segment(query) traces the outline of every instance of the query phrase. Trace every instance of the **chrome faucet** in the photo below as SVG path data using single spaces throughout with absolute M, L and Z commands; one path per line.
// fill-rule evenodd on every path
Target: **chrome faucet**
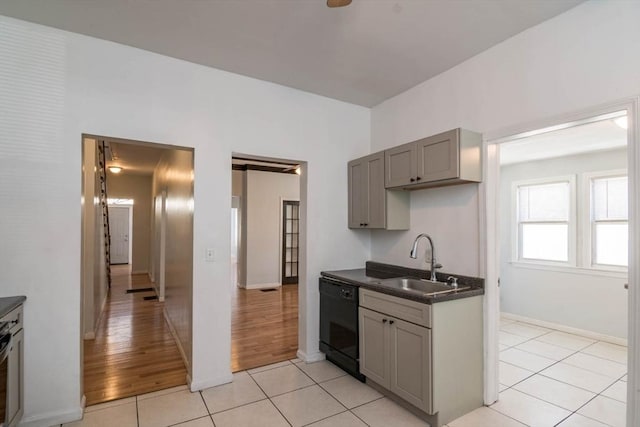
M 436 269 L 442 268 L 442 265 L 436 262 L 435 250 L 432 238 L 428 235 L 424 233 L 420 233 L 416 238 L 413 244 L 410 254 L 410 258 L 417 259 L 417 248 L 419 239 L 423 237 L 427 239 L 430 245 L 431 251 L 431 257 L 430 272 L 431 274 L 430 281 L 435 282 L 437 281 L 436 276 Z M 425 256 L 426 259 L 426 253 Z

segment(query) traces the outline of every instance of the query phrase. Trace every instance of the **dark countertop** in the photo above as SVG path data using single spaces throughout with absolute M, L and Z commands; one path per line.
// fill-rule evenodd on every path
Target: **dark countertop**
M 0 318 L 4 316 L 20 305 L 23 304 L 26 299 L 26 296 L 16 296 L 14 297 L 4 297 L 0 298 Z
M 429 296 L 422 296 L 415 293 L 381 285 L 379 280 L 383 279 L 397 277 L 405 277 L 428 278 L 430 273 L 426 270 L 420 270 L 368 261 L 365 268 L 331 271 L 325 271 L 321 272 L 322 276 L 379 292 L 399 297 L 429 304 L 470 297 L 484 294 L 484 279 L 457 275 L 446 273 L 437 273 L 437 279 L 444 282 L 448 276 L 452 275 L 458 278 L 458 282 L 460 286 L 469 286 L 472 288 L 454 292 Z

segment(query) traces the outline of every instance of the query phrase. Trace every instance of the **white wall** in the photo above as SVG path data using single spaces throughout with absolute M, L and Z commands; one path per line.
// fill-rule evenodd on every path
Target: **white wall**
M 486 133 L 592 107 L 640 93 L 640 55 L 632 54 L 640 43 L 640 2 L 611 2 L 591 1 L 519 34 L 444 73 L 374 107 L 372 111 L 372 152 L 458 127 Z M 481 273 L 478 263 L 479 208 L 477 202 L 478 189 L 471 187 L 461 186 L 411 193 L 412 211 L 418 204 L 422 214 L 411 214 L 411 231 L 399 233 L 372 233 L 372 258 L 381 261 L 395 261 L 409 266 L 408 252 L 410 240 L 420 232 L 437 233 L 436 244 L 442 255 L 438 258 L 447 271 L 471 274 Z M 463 227 L 465 232 L 456 232 L 457 227 Z
M 132 273 L 146 273 L 149 271 L 150 257 L 151 219 L 152 203 L 152 177 L 149 175 L 137 175 L 124 173 L 119 175 L 109 174 L 107 181 L 107 189 L 109 198 L 113 198 L 134 199 L 133 209 L 132 240 L 132 260 L 131 264 Z
M 192 388 L 199 388 L 231 380 L 230 359 L 229 255 L 230 250 L 231 152 L 309 161 L 303 171 L 301 201 L 307 232 L 304 251 L 308 260 L 299 294 L 307 315 L 300 319 L 299 347 L 304 355 L 316 356 L 318 349 L 318 302 L 317 277 L 321 270 L 361 266 L 369 256 L 369 238 L 347 230 L 347 161 L 370 151 L 370 110 L 269 83 L 197 65 L 132 48 L 0 16 L 0 89 L 3 111 L 0 117 L 0 231 L 0 296 L 23 294 L 28 297 L 25 309 L 25 423 L 35 425 L 51 425 L 80 415 L 80 336 L 81 133 L 87 133 L 178 145 L 195 148 L 194 216 Z M 205 248 L 214 248 L 219 262 L 205 263 Z
M 165 214 L 166 233 L 165 244 L 164 294 L 164 309 L 178 340 L 178 344 L 185 360 L 188 372 L 192 379 L 192 358 L 193 338 L 192 334 L 193 316 L 193 274 L 192 270 L 194 258 L 192 245 L 193 237 L 193 152 L 186 150 L 166 149 L 155 169 L 153 176 L 153 197 L 161 196 L 166 191 Z M 161 246 L 161 241 L 156 238 L 153 242 L 153 246 Z M 161 249 L 153 249 L 153 254 L 160 254 Z M 154 223 L 160 223 L 160 218 L 154 218 Z M 155 264 L 159 266 L 159 261 L 154 260 Z
M 282 243 L 281 239 L 282 231 L 282 200 L 299 200 L 300 186 L 300 180 L 298 174 L 285 174 L 251 170 L 247 170 L 245 175 L 246 181 L 246 189 L 243 207 L 246 211 L 246 222 L 242 225 L 243 233 L 246 237 L 246 257 L 240 267 L 247 269 L 245 273 L 239 276 L 244 280 L 239 282 L 241 287 L 250 288 L 266 288 L 280 285 Z
M 512 264 L 512 233 L 512 182 L 539 178 L 576 175 L 577 201 L 578 207 L 582 202 L 580 190 L 583 184 L 581 173 L 625 169 L 627 165 L 626 149 L 611 151 L 590 153 L 502 166 L 500 173 L 500 212 L 501 262 L 500 281 L 501 311 L 626 339 L 628 322 L 628 310 L 627 291 L 622 287 L 628 280 L 620 274 L 598 275 L 582 270 L 564 272 L 527 268 L 520 264 Z

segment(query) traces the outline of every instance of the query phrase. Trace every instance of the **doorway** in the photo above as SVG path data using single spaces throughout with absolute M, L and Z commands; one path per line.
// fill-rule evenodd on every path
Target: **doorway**
M 634 104 L 604 109 L 594 114 L 577 116 L 562 124 L 492 140 L 488 145 L 489 161 L 486 198 L 487 214 L 487 325 L 496 324 L 495 341 L 500 343 L 494 355 L 492 348 L 492 327 L 487 330 L 488 347 L 487 368 L 489 372 L 499 365 L 499 384 L 494 383 L 488 373 L 485 403 L 499 402 L 490 407 L 527 424 L 537 424 L 536 416 L 546 416 L 546 422 L 561 425 L 582 422 L 586 418 L 614 425 L 625 424 L 627 393 L 627 338 L 633 361 L 634 316 L 625 286 L 633 275 L 634 266 L 625 250 L 627 242 L 633 245 L 633 235 L 627 225 L 633 223 L 633 210 L 626 196 L 635 194 L 630 185 L 634 162 L 633 133 L 627 129 L 627 115 L 635 112 Z M 531 418 L 514 412 L 513 407 L 520 404 L 539 407 Z M 536 158 L 525 159 L 527 151 Z M 501 310 L 503 314 L 500 323 L 497 315 Z M 570 298 L 564 294 L 575 289 Z M 575 145 L 567 144 L 573 137 Z
M 193 182 L 181 178 L 193 174 L 193 149 L 107 137 L 84 135 L 83 140 L 83 200 L 92 202 L 83 205 L 82 307 L 84 344 L 82 358 L 83 392 L 89 405 L 186 384 L 190 354 L 190 326 L 193 231 Z M 180 293 L 170 300 L 162 301 L 164 286 L 169 288 L 180 287 Z M 166 255 L 173 267 L 165 269 L 159 254 Z M 172 198 L 181 200 L 171 205 Z
M 253 156 L 237 155 L 232 158 L 231 247 L 232 341 L 231 370 L 235 372 L 296 358 L 298 346 L 298 288 L 300 257 L 301 214 L 300 199 L 300 162 L 277 159 L 266 159 Z

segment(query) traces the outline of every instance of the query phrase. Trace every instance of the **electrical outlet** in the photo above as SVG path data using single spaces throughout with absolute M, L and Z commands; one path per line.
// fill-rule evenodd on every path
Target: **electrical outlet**
M 205 258 L 206 262 L 215 262 L 215 250 L 212 248 L 207 248 L 205 252 Z

